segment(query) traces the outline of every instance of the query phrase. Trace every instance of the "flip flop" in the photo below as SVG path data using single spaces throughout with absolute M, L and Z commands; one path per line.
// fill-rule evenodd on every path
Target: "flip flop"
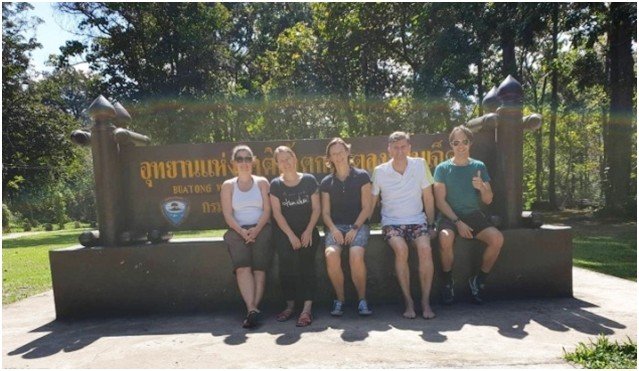
M 288 309 L 288 308 L 276 315 L 276 320 L 279 322 L 284 322 L 290 319 L 292 316 L 294 312 L 293 309 Z
M 254 310 L 249 312 L 245 319 L 243 323 L 243 328 L 252 328 L 258 325 L 258 318 L 259 312 L 258 312 Z
M 308 312 L 302 312 L 300 315 L 296 324 L 297 327 L 304 327 L 308 326 L 312 323 L 313 319 L 312 313 Z

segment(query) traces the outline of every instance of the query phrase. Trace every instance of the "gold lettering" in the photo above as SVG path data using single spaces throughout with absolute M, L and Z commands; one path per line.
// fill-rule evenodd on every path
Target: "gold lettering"
M 212 193 L 213 188 L 212 184 L 189 184 L 185 185 L 176 185 L 172 186 L 173 193 L 174 195 L 183 194 L 197 194 Z
M 205 214 L 217 213 L 221 213 L 222 210 L 220 202 L 203 202 L 201 206 L 202 206 L 202 213 Z
M 151 165 L 149 162 L 145 161 L 140 163 L 140 176 L 145 182 L 148 187 L 151 188 L 153 187 L 152 175 L 153 175 L 151 171 Z

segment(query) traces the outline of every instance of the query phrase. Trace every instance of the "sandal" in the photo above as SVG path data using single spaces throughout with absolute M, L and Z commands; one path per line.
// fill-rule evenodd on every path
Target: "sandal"
M 258 325 L 258 318 L 259 312 L 254 310 L 249 312 L 245 319 L 243 323 L 243 328 L 252 328 Z
M 294 312 L 294 310 L 288 308 L 278 314 L 276 318 L 278 322 L 284 322 L 290 319 L 292 316 Z
M 304 327 L 308 326 L 312 323 L 313 319 L 312 313 L 308 312 L 302 312 L 300 315 L 296 324 L 297 327 Z

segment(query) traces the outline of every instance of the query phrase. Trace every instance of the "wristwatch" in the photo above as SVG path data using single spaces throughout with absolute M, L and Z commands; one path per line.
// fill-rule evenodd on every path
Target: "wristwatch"
M 359 225 L 355 224 L 354 223 L 351 227 L 352 230 L 357 230 L 361 227 Z
M 453 223 L 456 224 L 461 220 L 459 218 L 455 218 L 457 219 L 453 220 Z

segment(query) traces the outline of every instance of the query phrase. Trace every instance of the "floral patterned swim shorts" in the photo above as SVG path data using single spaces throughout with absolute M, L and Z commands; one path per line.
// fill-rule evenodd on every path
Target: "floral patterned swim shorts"
M 401 237 L 409 241 L 414 240 L 423 235 L 428 233 L 428 226 L 425 224 L 410 224 L 406 225 L 388 225 L 383 227 L 382 232 L 385 241 L 387 241 L 393 237 Z

